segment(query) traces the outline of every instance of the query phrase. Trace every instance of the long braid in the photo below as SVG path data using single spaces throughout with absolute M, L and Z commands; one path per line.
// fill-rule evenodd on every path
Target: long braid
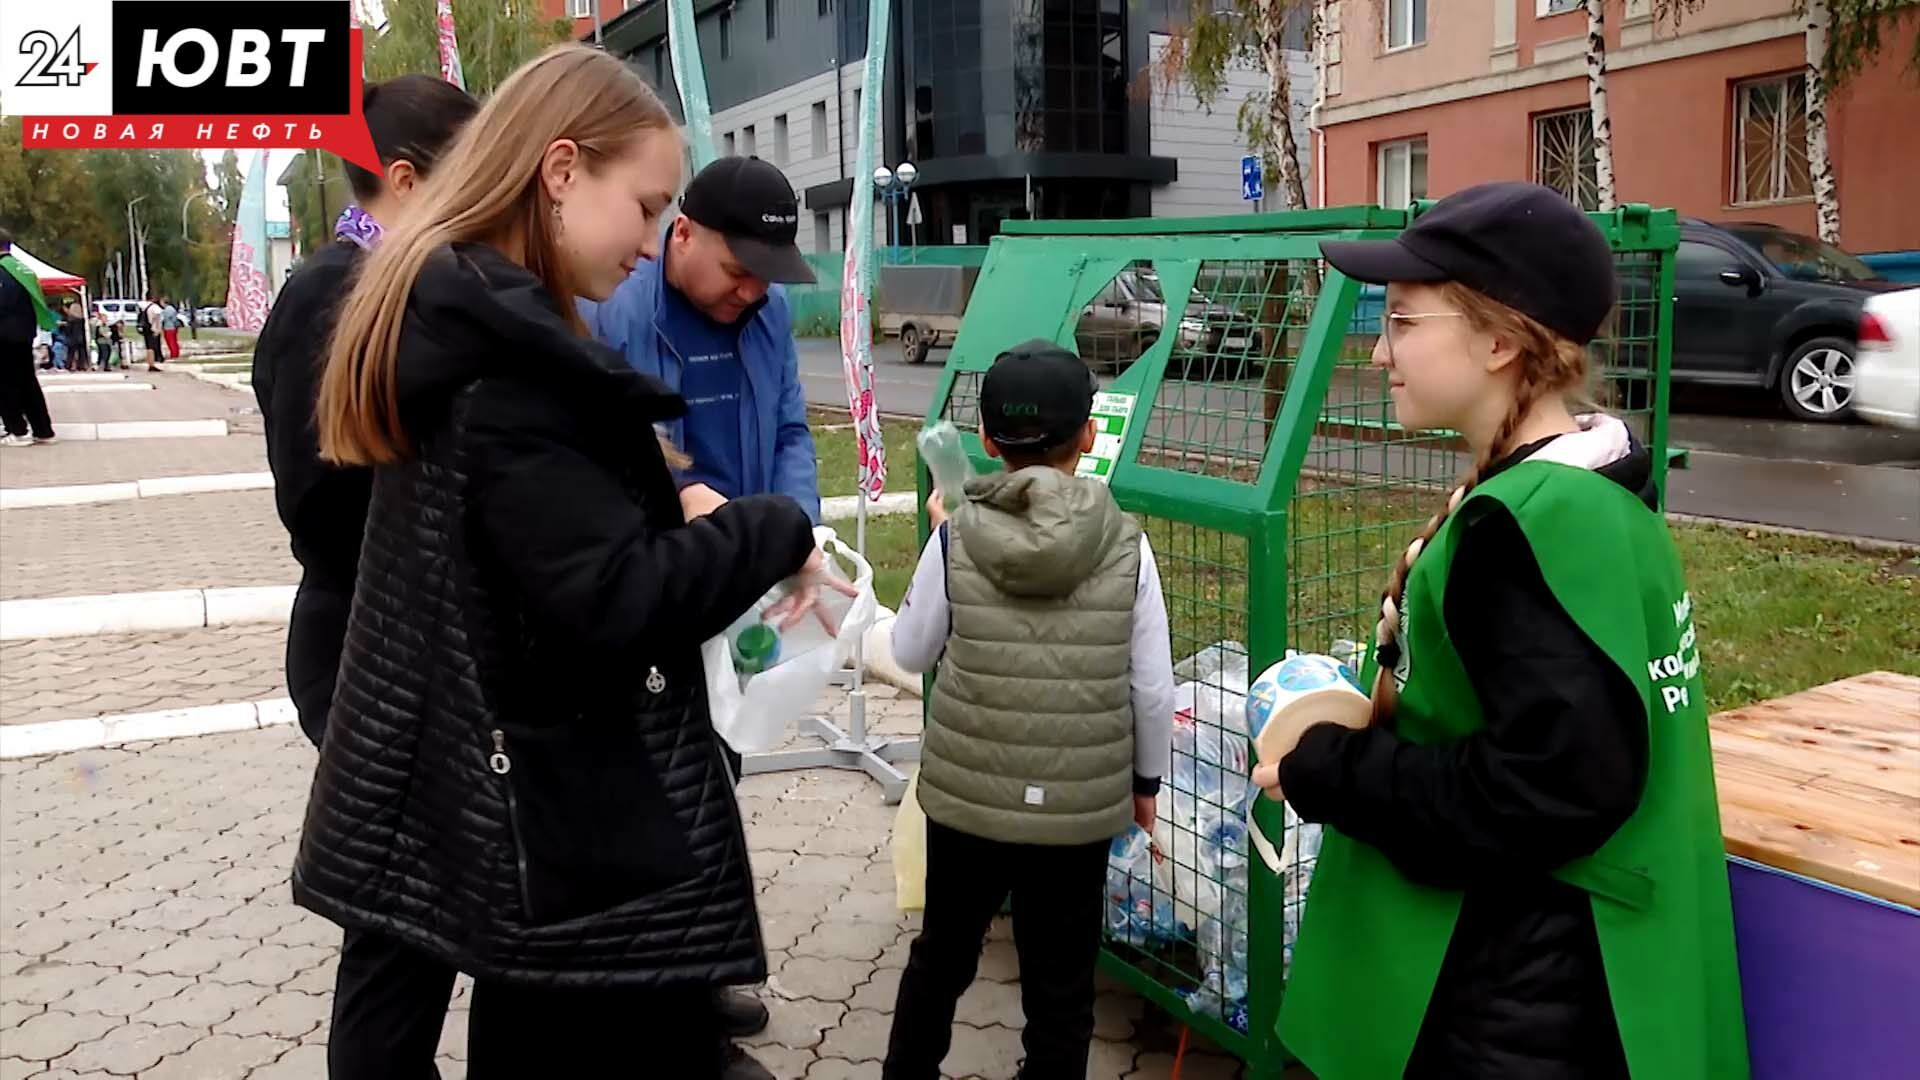
M 1523 343 L 1514 400 L 1498 431 L 1456 487 L 1449 494 L 1443 508 L 1431 516 L 1395 564 L 1381 598 L 1381 614 L 1375 630 L 1377 672 L 1372 692 L 1372 724 L 1382 724 L 1391 718 L 1397 705 L 1399 689 L 1393 674 L 1402 650 L 1403 607 L 1408 576 L 1425 548 L 1488 471 L 1510 451 L 1512 441 L 1536 403 L 1550 393 L 1565 393 L 1585 382 L 1586 351 L 1521 314 L 1454 283 L 1446 283 L 1441 290 L 1479 328 L 1493 327 Z

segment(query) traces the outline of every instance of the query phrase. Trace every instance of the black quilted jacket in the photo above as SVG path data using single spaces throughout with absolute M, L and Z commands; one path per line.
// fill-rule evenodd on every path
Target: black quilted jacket
M 687 525 L 652 426 L 684 411 L 684 403 L 602 346 L 575 334 L 532 275 L 481 244 L 438 251 L 415 286 L 404 325 L 398 379 L 402 423 L 415 445 L 412 461 L 377 471 L 342 664 L 292 878 L 297 902 L 341 924 L 389 934 L 476 976 L 569 986 L 741 983 L 764 978 L 765 968 L 743 831 L 707 712 L 698 646 L 804 561 L 813 546 L 806 514 L 784 497 L 743 498 Z

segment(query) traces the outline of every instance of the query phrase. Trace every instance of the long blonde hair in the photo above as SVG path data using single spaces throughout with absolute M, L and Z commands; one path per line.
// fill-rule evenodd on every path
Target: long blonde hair
M 1494 438 L 1480 452 L 1470 469 L 1448 496 L 1444 506 L 1433 515 L 1397 561 L 1382 596 L 1381 617 L 1376 627 L 1377 671 L 1372 695 L 1374 724 L 1390 719 L 1398 703 L 1398 687 L 1394 674 L 1401 648 L 1402 607 L 1407 579 L 1424 548 L 1489 469 L 1513 449 L 1509 444 L 1535 404 L 1553 395 L 1586 398 L 1589 375 L 1586 349 L 1528 316 L 1463 285 L 1449 281 L 1438 287 L 1445 302 L 1463 313 L 1472 329 L 1502 337 L 1516 346 L 1518 376 L 1513 401 Z
M 558 248 L 553 206 L 539 177 L 542 158 L 553 141 L 569 138 L 579 145 L 585 169 L 621 157 L 642 135 L 675 128 L 667 109 L 637 73 L 613 55 L 575 43 L 555 46 L 514 72 L 466 125 L 403 224 L 387 235 L 365 264 L 342 310 L 331 342 L 318 396 L 316 426 L 322 458 L 340 465 L 388 465 L 407 459 L 412 449 L 400 423 L 396 368 L 403 318 L 410 293 L 431 253 L 446 244 L 473 241 L 518 244 L 525 267 L 541 280 L 559 310 L 581 334 L 586 330 L 575 311 L 573 282 Z

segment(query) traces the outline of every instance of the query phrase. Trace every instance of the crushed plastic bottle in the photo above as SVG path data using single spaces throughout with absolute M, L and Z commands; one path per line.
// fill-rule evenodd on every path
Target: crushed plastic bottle
M 1151 835 L 1136 825 L 1112 840 L 1107 878 L 1106 925 L 1108 938 L 1139 946 L 1151 946 L 1174 940 L 1179 933 L 1171 895 L 1154 889 L 1151 878 Z
M 920 460 L 927 465 L 935 488 L 942 492 L 949 500 L 949 507 L 975 473 L 971 459 L 962 444 L 959 431 L 951 422 L 943 420 L 922 431 L 916 440 Z

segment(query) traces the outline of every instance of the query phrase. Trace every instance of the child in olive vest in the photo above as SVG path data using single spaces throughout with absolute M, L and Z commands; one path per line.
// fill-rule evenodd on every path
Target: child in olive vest
M 1648 452 L 1619 419 L 1569 408 L 1587 380 L 1587 350 L 1616 300 L 1611 249 L 1589 219 L 1548 188 L 1510 182 L 1475 186 L 1439 202 L 1395 240 L 1324 243 L 1327 261 L 1352 278 L 1388 285 L 1386 322 L 1372 360 L 1386 370 L 1397 421 L 1405 428 L 1457 430 L 1476 456 L 1467 476 L 1400 559 L 1382 601 L 1371 723 L 1356 729 L 1325 723 L 1287 734 L 1298 742 L 1253 777 L 1307 820 L 1328 824 L 1278 1024 L 1284 1042 L 1320 1080 L 1472 1076 L 1478 1078 L 1746 1077 L 1748 1059 L 1690 593 L 1659 509 Z
M 1093 1024 L 1094 974 L 1102 929 L 1103 884 L 1110 841 L 1136 823 L 1151 830 L 1158 788 L 1170 755 L 1173 686 L 1168 623 L 1153 554 L 1142 532 L 1101 482 L 1074 476 L 1078 460 L 1093 444 L 1091 371 L 1077 356 L 1046 341 L 1032 341 L 1001 354 L 980 385 L 981 436 L 988 454 L 1006 459 L 1007 470 L 971 481 L 948 522 L 938 492 L 927 508 L 938 529 L 924 551 L 892 634 L 895 659 L 910 672 L 937 668 L 922 752 L 917 796 L 928 820 L 926 900 L 923 926 L 902 976 L 883 1075 L 890 1080 L 935 1080 L 950 1044 L 956 1002 L 972 981 L 987 929 L 1010 892 L 1025 1014 L 1024 1078 L 1085 1077 Z

